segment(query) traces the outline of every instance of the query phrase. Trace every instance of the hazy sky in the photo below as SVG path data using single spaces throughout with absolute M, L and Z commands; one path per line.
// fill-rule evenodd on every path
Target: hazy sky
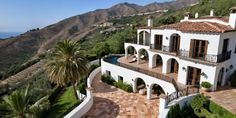
M 72 16 L 80 14 L 97 9 L 102 8 L 108 8 L 118 3 L 126 2 L 139 4 L 140 5 L 144 5 L 153 2 L 157 2 L 172 1 L 170 0 L 0 0 L 0 32 L 24 32 L 30 29 L 39 27 L 41 28 L 46 26 L 52 24 L 69 17 Z

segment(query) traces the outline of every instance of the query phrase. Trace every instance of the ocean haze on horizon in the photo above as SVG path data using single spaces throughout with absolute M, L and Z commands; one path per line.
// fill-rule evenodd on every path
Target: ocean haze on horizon
M 17 36 L 23 33 L 21 32 L 0 32 L 0 39 L 4 39 L 12 37 Z

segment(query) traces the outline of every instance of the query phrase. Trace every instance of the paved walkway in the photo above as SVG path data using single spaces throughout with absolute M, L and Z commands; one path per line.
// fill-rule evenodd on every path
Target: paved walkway
M 104 83 L 100 80 L 101 75 L 100 73 L 95 76 L 92 86 L 94 88 L 93 92 L 94 98 L 94 103 L 92 107 L 88 113 L 83 116 L 83 118 L 116 118 L 114 117 L 121 118 L 157 118 L 158 114 L 159 103 L 159 99 L 155 99 L 149 100 L 146 99 L 146 95 L 144 96 L 138 94 L 132 93 L 128 93 L 119 89 L 115 88 Z
M 235 103 L 236 97 L 236 88 L 229 87 L 225 86 L 226 87 L 222 87 L 217 90 L 218 91 L 212 92 L 202 92 L 204 95 L 209 97 L 210 99 L 211 100 L 218 104 L 219 105 L 223 107 L 234 114 L 236 114 L 236 101 Z

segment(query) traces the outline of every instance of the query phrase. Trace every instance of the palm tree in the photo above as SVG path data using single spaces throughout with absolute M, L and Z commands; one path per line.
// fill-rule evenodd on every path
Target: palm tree
M 42 111 L 49 108 L 50 104 L 48 100 L 48 96 L 46 96 L 38 100 L 32 104 L 29 102 L 34 100 L 31 100 L 31 96 L 29 93 L 29 85 L 26 90 L 24 92 L 20 91 L 15 91 L 10 95 L 6 97 L 3 98 L 4 101 L 0 104 L 0 113 L 2 116 L 12 118 L 12 117 L 25 118 L 29 118 L 27 117 L 34 118 L 39 118 L 37 117 L 41 115 L 39 114 L 43 112 Z M 36 110 L 37 108 L 37 112 Z
M 76 91 L 76 83 L 79 82 L 80 78 L 88 74 L 88 62 L 86 58 L 82 55 L 79 45 L 79 43 L 77 42 L 66 40 L 65 40 L 63 41 L 58 42 L 56 46 L 48 56 L 45 64 L 45 68 L 46 72 L 48 75 L 51 82 L 61 86 L 66 86 L 68 82 L 69 84 L 70 82 L 73 87 L 75 98 L 78 99 L 78 97 Z

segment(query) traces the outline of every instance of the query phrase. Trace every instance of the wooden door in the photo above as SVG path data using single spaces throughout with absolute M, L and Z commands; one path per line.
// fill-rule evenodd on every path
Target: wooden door
M 172 36 L 171 49 L 172 52 L 177 52 L 179 50 L 180 40 L 180 36 L 178 35 L 174 35 L 176 36 Z
M 187 85 L 199 85 L 200 83 L 201 70 L 197 68 L 192 67 L 188 67 L 188 72 L 187 81 Z
M 178 64 L 176 60 L 172 59 L 171 62 L 171 68 L 170 73 L 178 73 Z
M 162 49 L 162 40 L 163 36 L 161 35 L 155 35 L 154 45 L 155 49 L 160 50 Z
M 229 39 L 224 39 L 223 46 L 222 53 L 226 53 L 228 48 Z
M 189 53 L 190 57 L 200 59 L 205 59 L 207 53 L 207 49 L 208 45 L 207 41 L 200 40 L 196 40 L 192 39 L 190 45 L 190 55 Z

